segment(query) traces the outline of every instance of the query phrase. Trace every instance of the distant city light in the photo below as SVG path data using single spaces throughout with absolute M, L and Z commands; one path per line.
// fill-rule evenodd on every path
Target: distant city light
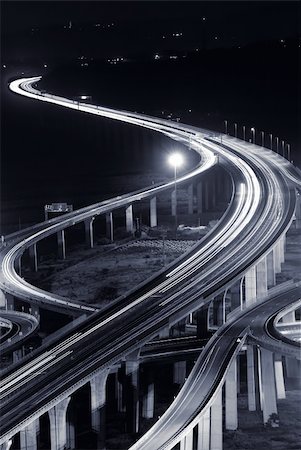
M 202 20 L 205 21 L 206 21 L 206 17 L 202 17 Z
M 5 69 L 7 66 L 4 64 L 1 66 Z
M 159 54 L 155 54 L 154 59 L 156 60 L 160 59 L 160 55 Z
M 47 68 L 48 67 L 47 64 L 44 64 L 44 68 Z

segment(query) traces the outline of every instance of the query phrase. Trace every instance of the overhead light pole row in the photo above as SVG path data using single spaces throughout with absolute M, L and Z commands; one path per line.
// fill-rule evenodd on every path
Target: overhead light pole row
M 281 151 L 282 156 L 286 158 L 290 161 L 291 159 L 291 152 L 290 145 L 283 140 L 280 141 L 278 135 L 273 139 L 273 134 L 269 132 L 269 146 L 271 150 L 276 151 L 279 155 L 280 145 L 281 144 L 282 153 Z M 250 127 L 251 135 L 251 139 L 248 141 L 256 145 L 256 131 L 255 127 Z M 260 131 L 260 135 L 261 145 L 263 148 L 265 145 L 265 137 L 266 133 L 264 131 Z M 229 134 L 229 127 L 228 120 L 224 120 L 225 134 Z M 238 124 L 233 122 L 234 128 L 234 137 L 237 138 L 238 130 Z M 243 140 L 246 141 L 246 126 L 243 124 L 242 129 Z

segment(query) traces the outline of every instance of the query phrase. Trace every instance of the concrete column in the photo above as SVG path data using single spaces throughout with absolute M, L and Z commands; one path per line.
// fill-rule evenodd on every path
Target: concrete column
M 150 199 L 150 227 L 156 227 L 157 225 L 157 197 L 155 196 Z
M 14 296 L 12 294 L 8 293 L 4 292 L 6 293 L 3 293 L 5 300 L 5 305 L 7 310 L 9 311 L 14 310 L 15 303 L 14 302 Z
M 193 214 L 194 210 L 193 205 L 193 183 L 191 183 L 188 187 L 188 214 Z
M 39 430 L 39 423 L 38 419 L 37 419 L 20 431 L 20 450 L 36 450 L 37 448 L 37 434 Z
M 209 186 L 209 182 L 210 181 L 206 180 L 205 185 L 205 209 L 207 212 L 210 208 L 210 197 Z
M 66 446 L 67 439 L 66 426 L 66 418 L 67 408 L 71 398 L 67 396 L 67 398 L 63 400 L 58 404 L 48 411 L 50 422 L 50 430 L 51 446 L 51 450 L 63 450 Z
M 255 373 L 255 368 L 254 349 L 252 345 L 247 345 L 247 354 L 246 352 L 247 360 L 247 379 L 248 401 L 248 407 L 249 411 L 256 411 L 256 394 Z
M 16 260 L 16 264 L 15 266 L 16 270 L 20 277 L 22 274 L 22 255 L 20 255 Z
M 150 419 L 154 417 L 154 383 L 150 383 L 147 387 L 147 391 L 145 395 L 143 396 L 142 415 L 143 418 Z
M 0 450 L 8 450 L 10 449 L 12 444 L 12 440 L 9 440 L 0 445 Z
M 61 230 L 57 232 L 58 253 L 60 259 L 65 259 L 66 257 L 65 240 L 65 230 Z
M 13 363 L 15 363 L 22 359 L 23 357 L 23 347 L 19 349 L 13 351 Z
M 238 425 L 237 408 L 237 362 L 235 358 L 230 367 L 226 377 L 225 388 L 225 426 L 227 430 L 236 430 Z
M 222 406 L 222 389 L 220 389 L 211 407 L 211 422 L 210 426 L 211 430 L 210 435 L 210 450 L 222 450 L 223 446 L 223 416 L 222 411 L 223 413 Z
M 209 407 L 203 415 L 202 415 L 198 424 L 198 441 L 197 450 L 210 450 L 210 409 Z
M 73 422 L 71 421 L 67 421 L 66 427 L 67 431 L 67 446 L 66 444 L 67 449 L 75 449 L 75 426 Z
M 97 449 L 105 449 L 105 423 L 106 419 L 105 417 L 106 395 L 106 383 L 109 373 L 109 368 L 103 372 L 99 373 L 90 380 L 91 396 L 91 422 L 92 428 L 98 435 L 98 442 Z
M 132 233 L 134 232 L 133 221 L 133 207 L 131 203 L 126 209 L 126 230 L 127 232 Z
M 280 254 L 281 259 L 281 263 L 284 263 L 285 261 L 285 252 L 286 242 L 286 238 L 283 234 L 279 240 Z
M 206 306 L 197 311 L 197 338 L 202 339 L 207 338 L 208 336 L 208 315 L 209 305 Z
M 182 385 L 184 382 L 186 378 L 186 361 L 177 361 L 179 362 L 175 362 L 173 366 L 173 382 L 176 384 Z
M 286 397 L 285 387 L 284 380 L 283 365 L 281 356 L 277 356 L 275 355 L 274 367 L 275 373 L 276 391 L 277 399 L 285 399 Z
M 270 288 L 276 284 L 275 274 L 274 259 L 273 250 L 266 256 L 267 268 L 267 283 Z
M 113 214 L 112 212 L 108 212 L 107 214 L 106 212 L 106 237 L 112 241 L 114 240 L 113 220 Z
M 171 215 L 174 216 L 176 215 L 176 192 L 174 189 L 171 193 Z
M 257 292 L 256 283 L 256 266 L 253 266 L 246 272 L 245 277 L 245 295 L 246 307 L 247 307 L 256 302 L 256 290 Z
M 295 311 L 293 311 L 295 310 L 291 311 L 286 314 L 282 317 L 282 322 L 285 323 L 294 323 L 296 321 L 295 316 Z
M 38 266 L 37 249 L 37 243 L 34 243 L 33 245 L 29 247 L 30 267 L 31 269 L 32 270 L 36 272 L 38 271 Z
M 88 248 L 93 248 L 94 246 L 94 236 L 93 227 L 94 217 L 90 218 L 89 218 L 84 221 L 85 233 L 85 238 L 86 244 Z
M 278 243 L 277 243 L 273 249 L 274 261 L 274 269 L 276 274 L 281 272 L 281 249 Z
M 180 450 L 193 450 L 193 429 L 189 431 L 184 438 L 181 439 L 180 444 Z
M 267 296 L 267 263 L 266 258 L 265 256 L 262 260 L 257 263 L 256 268 L 256 298 L 260 299 L 266 296 Z
M 231 299 L 231 311 L 232 311 L 240 306 L 241 302 L 241 288 L 240 283 L 241 285 L 241 280 L 239 280 L 233 284 L 230 289 Z
M 202 214 L 203 212 L 203 188 L 202 181 L 199 181 L 197 185 L 197 212 L 198 214 Z
M 273 357 L 273 353 L 266 349 L 262 348 L 260 352 L 261 354 L 261 377 L 262 381 L 263 401 L 263 421 L 265 425 L 268 421 L 271 414 L 276 413 L 277 415 L 276 391 L 275 382 L 274 362 Z
M 213 211 L 215 210 L 217 202 L 216 199 L 216 184 L 215 173 L 214 175 L 214 179 L 213 177 L 212 181 L 209 186 L 209 197 L 211 201 L 211 207 Z
M 286 357 L 285 359 L 286 371 L 287 377 L 292 378 L 298 378 L 298 380 L 300 380 L 300 376 L 301 370 L 300 365 L 300 361 L 294 358 Z
M 161 339 L 168 338 L 169 336 L 169 327 L 167 326 L 165 327 L 159 331 L 159 339 Z
M 29 307 L 29 313 L 37 318 L 39 318 L 40 315 L 39 308 L 36 304 L 32 303 L 31 303 Z
M 301 227 L 301 196 L 299 192 L 297 190 L 296 201 L 296 207 L 295 211 L 296 223 L 296 229 L 300 229 Z
M 127 414 L 127 431 L 135 433 L 135 434 L 139 432 L 139 363 L 137 359 L 135 360 L 127 360 L 126 363 L 125 373 L 127 378 L 126 396 L 127 396 L 126 408 Z

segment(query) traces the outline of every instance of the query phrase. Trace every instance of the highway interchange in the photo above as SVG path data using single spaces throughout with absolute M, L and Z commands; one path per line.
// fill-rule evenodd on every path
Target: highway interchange
M 33 419 L 87 382 L 95 372 L 111 366 L 156 335 L 162 327 L 169 326 L 210 301 L 213 297 L 240 278 L 250 267 L 267 254 L 291 224 L 295 208 L 296 196 L 295 186 L 301 185 L 299 173 L 290 164 L 262 148 L 225 136 L 216 136 L 211 132 L 146 116 L 91 106 L 45 94 L 41 95 L 32 86 L 39 78 L 14 81 L 10 87 L 14 92 L 44 101 L 119 120 L 156 130 L 191 146 L 202 154 L 202 164 L 197 168 L 177 181 L 182 183 L 215 165 L 217 155 L 221 164 L 230 172 L 234 181 L 232 199 L 226 212 L 215 228 L 198 243 L 191 252 L 150 280 L 129 295 L 119 299 L 109 308 L 94 312 L 73 331 L 62 336 L 55 342 L 38 349 L 26 360 L 3 372 L 0 388 L 2 404 L 1 443 L 6 441 Z M 208 344 L 176 400 L 166 414 L 135 448 L 171 448 L 187 426 L 191 427 L 199 414 L 208 406 L 224 377 L 227 367 L 250 331 L 249 325 L 260 309 L 269 317 L 300 298 L 300 285 L 294 285 L 289 296 L 274 297 L 246 311 L 219 331 Z M 166 185 L 149 188 L 97 204 L 44 223 L 11 238 L 1 253 L 1 284 L 3 289 L 25 299 L 32 299 L 37 302 L 60 303 L 66 308 L 84 309 L 84 305 L 77 305 L 39 290 L 27 284 L 14 270 L 15 262 L 25 249 L 42 238 L 77 222 L 128 204 L 139 198 L 147 198 L 166 188 Z M 198 384 L 202 401 L 198 405 L 192 404 L 189 392 L 201 375 L 203 381 Z M 184 394 L 187 404 L 187 414 L 177 409 Z

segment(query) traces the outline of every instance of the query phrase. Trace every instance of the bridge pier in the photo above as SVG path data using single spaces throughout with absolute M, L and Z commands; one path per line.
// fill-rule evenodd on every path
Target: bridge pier
M 147 391 L 145 395 L 143 396 L 142 407 L 142 417 L 148 419 L 150 419 L 154 417 L 154 384 L 153 382 L 147 385 Z
M 177 207 L 176 202 L 176 190 L 172 190 L 171 195 L 171 215 L 174 216 L 176 215 L 176 211 Z
M 277 414 L 276 390 L 275 383 L 275 377 L 274 366 L 273 353 L 268 350 L 261 348 L 260 353 L 262 387 L 263 395 L 263 421 L 265 425 L 273 413 Z
M 189 184 L 188 187 L 187 191 L 188 197 L 188 214 L 190 214 L 192 215 L 194 211 L 194 187 L 193 183 Z
M 186 378 L 186 370 L 187 370 L 186 366 L 186 362 L 185 360 L 183 361 L 178 361 L 174 363 L 173 368 L 173 383 L 181 385 L 183 384 Z
M 261 299 L 266 296 L 267 296 L 268 289 L 267 276 L 267 261 L 265 256 L 262 260 L 257 263 L 256 268 L 256 297 L 257 299 Z
M 127 432 L 137 434 L 139 431 L 139 373 L 139 363 L 138 359 L 134 357 L 135 359 L 130 360 L 126 360 L 125 366 L 126 384 L 126 396 L 127 428 Z
M 237 407 L 237 362 L 236 357 L 232 362 L 226 377 L 225 386 L 225 428 L 228 430 L 236 430 L 238 426 Z
M 92 249 L 94 246 L 94 232 L 93 227 L 94 217 L 90 218 L 89 218 L 84 221 L 85 233 L 85 239 L 87 247 Z
M 3 295 L 5 303 L 5 306 L 7 311 L 11 311 L 14 310 L 15 303 L 14 300 L 14 296 L 12 294 L 5 292 L 1 291 Z
M 275 377 L 276 389 L 277 399 L 285 399 L 286 397 L 285 386 L 284 382 L 283 365 L 281 355 L 275 355 L 274 365 Z
M 71 398 L 67 396 L 67 398 L 63 400 L 58 404 L 48 411 L 50 423 L 50 432 L 51 446 L 51 450 L 61 450 L 66 447 L 67 439 L 66 415 L 69 402 Z
M 126 209 L 126 231 L 130 233 L 132 233 L 134 232 L 133 219 L 133 207 L 131 203 Z
M 275 286 L 276 283 L 275 274 L 274 259 L 273 250 L 271 252 L 267 254 L 266 258 L 267 266 L 267 283 L 268 287 L 272 287 Z
M 37 435 L 39 431 L 39 419 L 37 419 L 20 431 L 20 450 L 36 450 L 37 448 Z
M 37 243 L 34 243 L 33 245 L 29 247 L 30 269 L 31 268 L 32 271 L 37 272 L 38 270 L 38 265 L 37 248 Z
M 296 222 L 295 220 L 296 225 L 296 229 L 300 229 L 301 227 L 301 196 L 299 192 L 297 190 L 296 201 L 296 205 L 295 214 Z
M 249 411 L 256 411 L 256 385 L 255 378 L 257 375 L 257 370 L 255 370 L 256 366 L 255 364 L 254 349 L 253 345 L 247 345 L 247 350 L 246 354 L 247 360 L 247 381 L 248 403 L 248 407 Z
M 150 227 L 156 227 L 157 225 L 157 197 L 155 196 L 150 199 Z
M 63 229 L 64 230 L 59 230 L 57 233 L 58 252 L 58 255 L 60 259 L 66 259 L 66 255 L 65 240 L 65 230 Z
M 180 450 L 193 450 L 193 429 L 192 429 L 181 439 L 180 444 Z
M 281 245 L 279 245 L 279 240 L 273 249 L 274 261 L 274 266 L 275 272 L 276 274 L 281 272 L 281 263 L 282 259 L 281 252 Z
M 210 440 L 210 450 L 222 450 L 223 446 L 223 420 L 222 397 L 222 389 L 220 389 L 211 407 Z
M 256 302 L 257 285 L 256 284 L 256 266 L 253 266 L 246 272 L 245 277 L 245 297 L 246 307 Z
M 210 408 L 208 408 L 204 414 L 203 414 L 198 423 L 198 441 L 197 450 L 210 450 Z
M 106 426 L 105 422 L 106 394 L 106 384 L 110 369 L 108 369 L 103 372 L 99 373 L 90 380 L 91 398 L 91 420 L 92 430 L 97 433 L 97 439 L 98 443 L 97 448 L 100 449 L 105 449 L 105 432 Z
M 114 236 L 113 219 L 113 213 L 111 212 L 107 212 L 105 218 L 106 216 L 106 236 L 112 243 L 114 240 Z
M 203 212 L 203 185 L 201 179 L 197 184 L 197 212 L 200 216 Z
M 0 445 L 0 450 L 8 450 L 10 449 L 12 444 L 12 440 L 9 440 Z

